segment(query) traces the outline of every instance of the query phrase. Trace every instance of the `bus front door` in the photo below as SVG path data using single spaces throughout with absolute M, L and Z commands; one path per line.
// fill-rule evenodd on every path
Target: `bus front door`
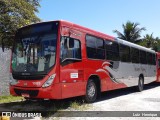
M 83 67 L 82 50 L 81 36 L 77 36 L 77 32 L 82 35 L 83 34 L 77 31 L 71 30 L 69 36 L 61 36 L 61 52 L 60 59 L 61 57 L 60 70 L 60 81 L 62 85 L 62 98 L 66 98 L 73 97 L 77 96 L 84 95 L 85 91 L 84 73 Z

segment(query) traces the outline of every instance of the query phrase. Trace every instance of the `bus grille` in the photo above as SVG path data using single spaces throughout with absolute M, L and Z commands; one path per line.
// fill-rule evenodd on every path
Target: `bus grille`
M 39 91 L 37 90 L 26 90 L 14 89 L 15 93 L 20 96 L 23 94 L 27 94 L 31 97 L 36 97 L 37 96 Z

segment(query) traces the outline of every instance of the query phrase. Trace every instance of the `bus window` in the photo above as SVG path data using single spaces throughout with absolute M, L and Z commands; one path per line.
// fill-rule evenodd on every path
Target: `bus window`
M 139 50 L 135 48 L 131 48 L 131 59 L 132 63 L 139 63 Z
M 81 59 L 81 52 L 80 41 L 76 39 L 67 37 L 62 37 L 61 40 L 61 61 L 62 61 L 68 58 L 77 59 Z
M 152 65 L 156 65 L 156 55 L 154 54 L 152 54 Z
M 105 42 L 106 55 L 106 59 L 108 60 L 119 61 L 119 46 L 117 42 L 114 42 L 107 40 Z
M 96 50 L 97 53 L 96 58 L 99 59 L 105 59 L 105 54 L 104 43 L 103 39 L 101 39 L 97 38 L 96 40 L 97 52 Z
M 96 58 L 96 39 L 94 37 L 90 36 L 87 35 L 86 38 L 87 54 L 88 58 Z
M 152 53 L 148 53 L 147 51 L 147 63 L 151 65 L 152 63 Z
M 95 37 L 87 35 L 86 38 L 87 53 L 88 58 L 99 59 L 105 59 L 105 54 L 104 43 L 103 39 L 102 39 Z
M 120 44 L 120 53 L 121 61 L 124 62 L 131 62 L 130 55 L 130 47 L 122 44 Z
M 147 64 L 146 56 L 146 52 L 141 50 L 140 53 L 140 63 L 145 64 Z

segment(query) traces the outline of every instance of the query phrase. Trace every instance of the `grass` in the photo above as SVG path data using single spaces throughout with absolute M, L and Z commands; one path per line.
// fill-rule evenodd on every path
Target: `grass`
M 70 105 L 71 108 L 75 110 L 82 111 L 89 109 L 91 106 L 90 104 L 82 103 L 74 101 L 74 103 L 73 101 Z
M 60 101 L 56 103 L 54 103 L 52 104 L 53 108 L 52 106 L 51 111 L 66 111 L 67 108 L 67 112 L 69 110 L 70 111 L 84 111 L 90 108 L 91 106 L 91 104 L 84 103 L 84 101 L 74 100 L 70 100 L 72 101 L 61 101 L 60 103 Z
M 6 103 L 13 102 L 21 100 L 23 100 L 23 97 L 20 97 L 8 95 L 6 96 L 0 96 L 0 103 Z
M 64 100 L 62 101 L 57 101 L 53 102 L 50 106 L 50 109 L 48 106 L 48 111 L 49 109 L 48 113 L 44 116 L 44 119 L 50 117 L 64 117 L 67 111 L 67 114 L 71 114 L 72 117 L 72 112 L 68 112 L 71 111 L 85 111 L 93 107 L 91 106 L 93 105 L 85 103 L 84 101 L 76 100 Z
M 5 103 L 7 103 L 4 106 L 5 108 L 14 110 L 15 111 L 29 111 L 34 112 L 38 110 L 41 111 L 46 111 L 46 112 L 43 117 L 45 119 L 46 117 L 46 119 L 50 117 L 61 117 L 65 116 L 66 112 L 69 111 L 85 111 L 91 108 L 93 106 L 90 104 L 86 104 L 85 102 L 78 99 L 79 100 L 71 99 L 61 100 L 53 101 L 55 100 L 47 101 L 25 101 L 23 97 L 17 97 L 9 95 L 7 96 L 0 96 L 0 104 Z M 72 113 L 73 112 L 69 113 L 72 117 Z M 57 118 L 56 120 L 58 120 Z

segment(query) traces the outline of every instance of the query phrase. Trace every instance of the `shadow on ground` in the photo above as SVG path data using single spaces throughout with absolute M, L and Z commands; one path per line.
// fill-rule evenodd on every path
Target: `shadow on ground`
M 77 98 L 72 98 L 63 100 L 53 101 L 21 101 L 17 102 L 7 103 L 0 104 L 0 111 L 6 111 L 23 112 L 42 112 L 45 117 L 55 116 L 59 111 L 64 110 L 69 110 L 74 111 L 77 109 L 72 109 L 72 103 L 74 102 L 78 103 L 78 105 L 83 107 L 84 103 L 85 104 L 83 99 L 81 98 L 83 97 L 75 97 Z M 121 89 L 117 90 L 109 91 L 102 93 L 101 98 L 96 102 L 100 101 L 104 101 L 109 99 L 113 99 L 113 98 L 130 94 L 135 92 L 135 87 L 132 87 L 130 88 Z M 147 90 L 158 87 L 160 86 L 160 83 L 151 83 L 147 85 L 145 85 L 144 91 Z
M 114 90 L 105 92 L 101 94 L 101 98 L 96 102 L 101 101 L 114 98 L 117 97 L 127 95 L 133 93 L 138 92 L 137 88 L 135 87 L 128 87 L 130 88 L 126 88 Z M 143 91 L 158 87 L 160 86 L 160 83 L 156 82 L 155 82 L 148 84 L 144 85 L 144 90 Z

